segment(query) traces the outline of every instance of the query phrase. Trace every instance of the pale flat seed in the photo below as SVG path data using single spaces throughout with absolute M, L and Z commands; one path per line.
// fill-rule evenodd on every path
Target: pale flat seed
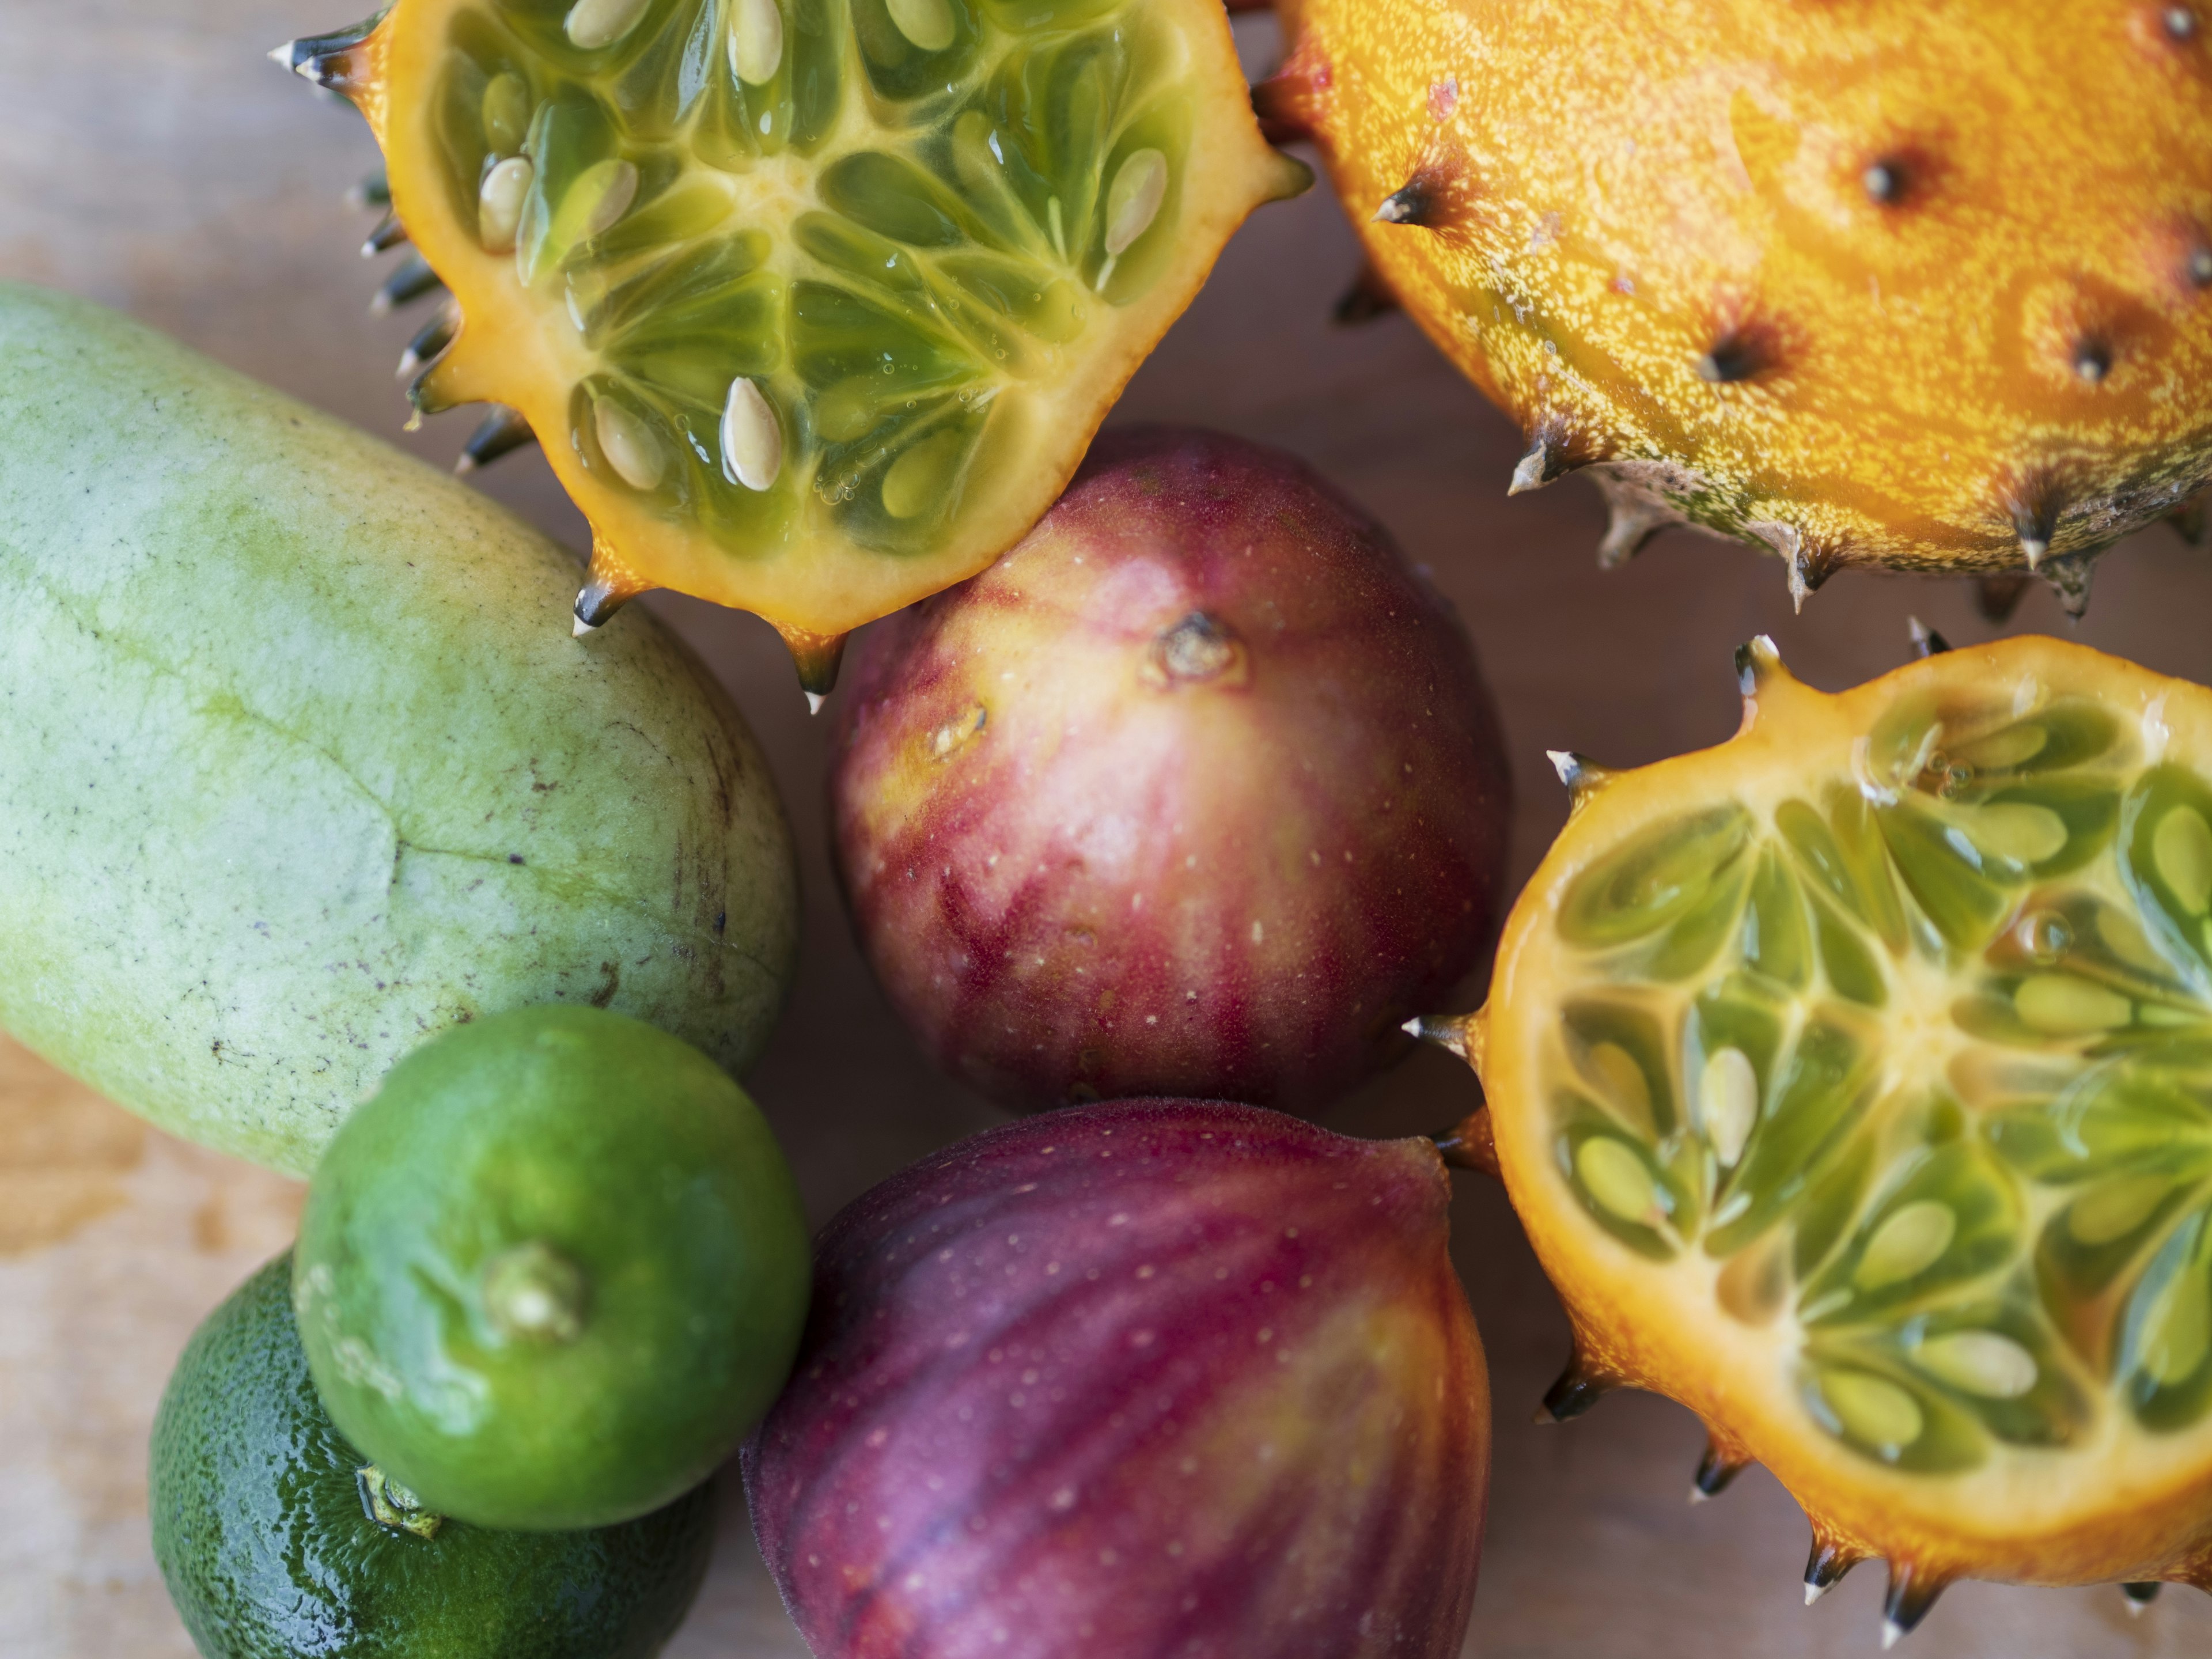
M 2200 1367 L 2212 1342 L 2212 1305 L 2208 1305 L 2207 1288 L 2202 1279 L 2190 1273 L 2177 1273 L 2161 1291 L 2148 1322 L 2142 1351 L 2142 1364 L 2160 1385 L 2173 1386 L 2187 1381 Z
M 725 472 L 749 490 L 763 491 L 773 486 L 780 472 L 784 443 L 776 414 L 756 383 L 749 378 L 737 377 L 731 382 L 720 430 Z
M 488 144 L 495 156 L 511 154 L 519 149 L 525 137 L 532 113 L 527 87 L 520 76 L 510 71 L 498 74 L 489 82 L 480 105 L 480 117 Z
M 479 193 L 479 237 L 483 251 L 495 254 L 510 252 L 514 248 L 521 213 L 534 177 L 533 165 L 527 156 L 515 155 L 496 163 L 485 175 Z
M 1650 1176 L 1642 1161 L 1625 1145 L 1607 1136 L 1595 1135 L 1585 1140 L 1576 1155 L 1576 1170 L 1586 1190 L 1600 1207 L 1622 1219 L 1644 1225 L 1653 1224 L 1664 1215 Z
M 586 240 L 601 234 L 620 221 L 634 202 L 639 185 L 639 175 L 635 166 L 625 159 L 597 163 L 580 178 L 573 189 L 594 191 L 598 193 L 581 227 L 581 238 Z
M 1862 1291 L 1877 1290 L 1912 1279 L 1935 1263 L 1949 1246 L 1956 1232 L 1957 1218 L 1950 1207 L 1936 1200 L 1921 1200 L 1901 1206 L 1881 1223 L 1869 1241 L 1852 1275 L 1852 1283 Z
M 886 9 L 897 30 L 919 50 L 932 52 L 941 51 L 951 44 L 955 35 L 955 21 L 949 0 L 886 0 Z
M 2069 836 L 2064 819 L 2051 808 L 2029 803 L 2003 803 L 1984 806 L 1973 814 L 1968 826 L 1969 836 L 1984 853 L 2023 865 L 2039 864 L 2063 851 Z
M 2009 726 L 1959 745 L 1953 750 L 1954 757 L 1979 769 L 2010 769 L 2033 757 L 2048 745 L 2049 731 L 2040 724 L 2022 724 Z
M 600 448 L 617 473 L 634 489 L 646 493 L 658 488 L 666 465 L 666 456 L 658 439 L 635 418 L 610 398 L 602 398 L 594 404 L 594 425 Z
M 2067 1212 L 2066 1230 L 2081 1243 L 2094 1248 L 2126 1237 L 2147 1218 L 2173 1184 L 2168 1178 L 2157 1176 L 2136 1176 L 2111 1180 L 2083 1194 Z
M 2033 1389 L 2039 1373 L 2035 1358 L 2018 1341 L 1995 1331 L 1968 1330 L 1948 1333 L 1923 1340 L 1913 1356 L 1921 1367 L 1944 1382 L 1980 1397 L 2003 1400 L 2020 1398 Z
M 570 42 L 583 50 L 596 50 L 617 41 L 633 27 L 647 9 L 650 0 L 578 0 L 567 15 L 563 30 Z
M 2096 933 L 2113 955 L 2131 965 L 2154 974 L 2165 974 L 2170 970 L 2133 917 L 2117 906 L 2102 907 L 2097 914 Z
M 1738 1161 L 1757 1120 L 1759 1107 L 1758 1079 L 1751 1061 L 1739 1048 L 1723 1048 L 1707 1059 L 1700 1080 L 1700 1103 L 1703 1130 L 1722 1168 L 1732 1168 Z
M 2064 974 L 2043 974 L 2025 978 L 2014 992 L 2015 1010 L 2022 1023 L 2035 1030 L 2053 1036 L 2081 1036 L 2107 1030 L 2128 1024 L 2133 1015 L 2130 1000 L 2109 988 Z
M 896 519 L 915 518 L 940 496 L 957 458 L 960 440 L 958 433 L 947 432 L 923 440 L 912 446 L 887 469 L 881 488 L 881 499 L 885 512 Z
M 1591 1067 L 1601 1081 L 1609 1103 L 1618 1109 L 1618 1115 L 1634 1127 L 1656 1135 L 1656 1125 L 1647 1080 L 1642 1068 L 1625 1048 L 1615 1043 L 1603 1042 L 1593 1046 L 1589 1056 Z
M 2212 900 L 2212 829 L 2197 810 L 2183 805 L 2169 811 L 2160 821 L 2153 835 L 2152 853 L 2158 872 L 2184 909 L 2192 916 L 2203 915 Z
M 1788 1250 L 1784 1235 L 1779 1231 L 1771 1232 L 1765 1239 L 1736 1255 L 1719 1274 L 1715 1284 L 1716 1299 L 1729 1315 L 1748 1326 L 1765 1325 L 1779 1312 L 1788 1288 Z
M 735 0 L 734 15 L 728 49 L 732 70 L 742 82 L 760 86 L 772 80 L 781 62 L 784 46 L 784 23 L 776 0 Z
M 1820 1375 L 1820 1392 L 1847 1431 L 1856 1439 L 1871 1445 L 1902 1449 L 1917 1441 L 1925 1427 L 1924 1413 L 1908 1391 L 1887 1381 L 1861 1371 L 1830 1371 Z
M 1131 153 L 1117 171 L 1108 194 L 1104 249 L 1109 257 L 1118 258 L 1152 225 L 1164 199 L 1168 182 L 1168 163 L 1162 150 L 1147 147 Z

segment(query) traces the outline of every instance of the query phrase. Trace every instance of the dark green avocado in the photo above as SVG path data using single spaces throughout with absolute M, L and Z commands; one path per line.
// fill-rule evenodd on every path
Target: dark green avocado
M 681 1622 L 705 1574 L 714 1533 L 712 1495 L 705 1486 L 641 1519 L 599 1529 L 568 1533 L 489 1531 L 430 1515 L 371 1468 L 338 1434 L 315 1394 L 291 1310 L 289 1255 L 265 1266 L 210 1316 L 192 1337 L 167 1385 L 150 1444 L 150 1501 L 155 1551 L 173 1600 L 203 1656 L 223 1659 L 646 1659 L 659 1651 Z

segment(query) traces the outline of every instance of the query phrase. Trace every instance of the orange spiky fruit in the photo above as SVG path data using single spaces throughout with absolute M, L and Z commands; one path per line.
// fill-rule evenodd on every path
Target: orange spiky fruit
M 1870 1557 L 1889 1561 L 1888 1635 L 1911 1628 L 1946 1583 L 1965 1576 L 2045 1585 L 2121 1582 L 2140 1600 L 2167 1579 L 2212 1588 L 2212 692 L 2067 643 L 2028 636 L 1936 655 L 1834 696 L 1790 678 L 1763 639 L 1741 653 L 1743 726 L 1722 746 L 1618 775 L 1558 756 L 1575 799 L 1570 820 L 1509 918 L 1485 1010 L 1415 1024 L 1474 1063 L 1487 1102 L 1445 1145 L 1449 1156 L 1498 1170 L 1574 1327 L 1574 1359 L 1546 1403 L 1565 1419 L 1623 1383 L 1668 1395 L 1702 1417 L 1712 1438 L 1695 1486 L 1709 1495 L 1754 1459 L 1775 1473 L 1813 1520 L 1812 1593 Z
M 583 632 L 638 591 L 665 586 L 759 612 L 784 633 L 811 690 L 825 690 L 847 631 L 976 572 L 1024 532 L 1057 495 L 1121 386 L 1200 286 L 1226 238 L 1257 203 L 1302 189 L 1307 173 L 1261 138 L 1218 0 L 402 0 L 360 27 L 280 47 L 277 59 L 357 105 L 384 148 L 392 213 L 370 251 L 411 240 L 416 254 L 384 287 L 386 304 L 449 287 L 453 299 L 409 349 L 416 410 L 498 404 L 465 459 L 484 459 L 534 434 L 594 532 L 591 569 L 575 609 Z
M 1623 561 L 1666 524 L 1688 521 L 1781 555 L 1798 602 L 1836 568 L 1860 565 L 1984 574 L 2014 590 L 2034 571 L 2078 614 L 2097 553 L 2161 514 L 2201 535 L 2189 503 L 2212 475 L 2212 14 L 2200 0 L 1858 0 L 1844 5 L 1765 1 L 1279 0 L 1289 56 L 1255 97 L 1274 137 L 1311 137 L 1364 240 L 1378 283 L 1528 434 L 1514 491 L 1589 467 L 1613 507 L 1601 561 Z

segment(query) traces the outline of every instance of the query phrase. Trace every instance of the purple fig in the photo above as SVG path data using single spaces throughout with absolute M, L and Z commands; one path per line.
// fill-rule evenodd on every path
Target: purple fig
M 1427 1140 L 1354 1140 L 1274 1112 L 1224 1103 L 1171 1100 L 1116 1103 L 1023 1121 L 962 1142 L 873 1188 L 835 1218 L 819 1240 L 813 1313 L 792 1382 L 744 1453 L 744 1472 L 758 1540 L 788 1609 L 818 1659 L 1447 1659 L 1459 1653 L 1475 1583 L 1489 1462 L 1488 1383 L 1477 1332 L 1447 1255 L 1448 1179 Z
M 1101 437 L 1069 491 L 1026 539 L 988 571 L 876 626 L 855 647 L 836 742 L 830 801 L 841 872 L 862 944 L 892 1003 L 945 1069 L 1006 1104 L 1027 1109 L 1139 1094 L 1210 1096 L 1307 1111 L 1324 1104 L 1405 1051 L 1402 1021 L 1443 1005 L 1488 947 L 1500 895 L 1510 801 L 1498 723 L 1465 630 L 1375 523 L 1291 457 L 1214 434 L 1147 428 Z

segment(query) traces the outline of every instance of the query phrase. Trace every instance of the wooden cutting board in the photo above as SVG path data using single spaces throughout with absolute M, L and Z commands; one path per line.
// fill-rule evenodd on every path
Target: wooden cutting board
M 1542 751 L 1567 747 L 1626 765 L 1725 738 L 1736 721 L 1730 651 L 1753 632 L 1771 631 L 1799 674 L 1832 689 L 1893 665 L 1915 611 L 1962 642 L 1990 635 L 1960 586 L 1846 574 L 1793 616 L 1778 562 L 1687 534 L 1669 534 L 1624 572 L 1601 576 L 1591 556 L 1603 515 L 1583 482 L 1506 500 L 1520 439 L 1401 319 L 1343 331 L 1327 320 L 1358 259 L 1340 214 L 1323 191 L 1261 212 L 1231 246 L 1207 289 L 1132 385 L 1116 417 L 1207 424 L 1291 448 L 1378 514 L 1461 609 L 1498 696 L 1520 789 L 1514 863 L 1525 875 L 1565 816 Z M 225 361 L 443 462 L 472 423 L 459 414 L 400 439 L 405 410 L 390 371 L 416 321 L 367 315 L 373 273 L 354 254 L 370 222 L 339 195 L 375 158 L 362 124 L 266 63 L 270 46 L 349 20 L 343 0 L 0 0 L 0 274 L 71 289 L 131 311 Z M 149 1131 L 14 1048 L 0 1046 L 0 1654 L 9 1659 L 190 1659 L 149 1559 L 143 1443 L 167 1370 L 198 1319 L 291 1237 L 299 1187 Z M 1490 1354 L 1498 1416 L 1490 1534 L 1468 1652 L 1493 1659 L 1729 1659 L 1874 1651 L 1881 1574 L 1866 1568 L 1809 1612 L 1798 1589 L 1808 1532 L 1793 1502 L 1758 1470 L 1711 1504 L 1684 1504 L 1703 1435 L 1684 1412 L 1650 1397 L 1620 1397 L 1566 1428 L 1534 1428 L 1528 1417 L 1565 1354 L 1565 1323 L 1496 1188 L 1466 1176 L 1455 1220 L 1456 1254 Z M 914 1158 L 998 1120 L 923 1064 L 874 989 L 852 945 L 823 855 L 823 724 L 809 721 L 778 641 L 757 622 L 684 601 L 653 602 L 720 672 L 761 737 L 798 832 L 807 908 L 804 962 L 790 1012 L 749 1084 L 780 1130 L 816 1219 Z M 2179 1591 L 2130 1620 L 2116 1590 L 2026 1591 L 1966 1584 L 1953 1590 L 1905 1650 L 1923 1659 L 2212 1652 L 2212 1600 Z M 2108 559 L 2081 639 L 2172 672 L 2212 680 L 2212 563 L 2156 532 Z M 802 1659 L 753 1550 L 736 1493 L 728 1488 L 713 1577 L 672 1659 Z M 1453 1121 L 1470 1101 L 1464 1070 L 1431 1051 L 1343 1103 L 1329 1121 L 1357 1133 L 1405 1133 Z M 486 488 L 574 546 L 583 532 L 541 461 L 526 454 L 482 475 Z M 1251 15 L 1237 25 L 1250 65 L 1272 58 L 1273 20 Z M 2014 625 L 2064 630 L 2055 605 L 2035 593 Z

